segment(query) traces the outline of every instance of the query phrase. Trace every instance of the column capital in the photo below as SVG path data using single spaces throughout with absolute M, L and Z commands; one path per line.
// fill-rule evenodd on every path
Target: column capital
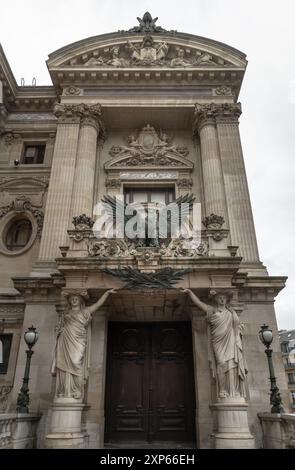
M 205 125 L 215 125 L 215 120 L 217 109 L 217 105 L 214 103 L 202 104 L 196 103 L 195 106 L 195 120 L 193 126 L 194 130 L 194 134 L 196 131 L 200 131 L 201 128 Z
M 220 103 L 210 102 L 212 103 L 203 104 L 195 103 L 195 120 L 193 125 L 194 133 L 199 130 L 205 125 L 214 125 L 219 122 L 238 122 L 238 119 L 241 113 L 241 103 Z
M 216 121 L 217 123 L 222 122 L 233 122 L 237 123 L 242 112 L 241 105 L 241 103 L 225 103 L 218 105 L 218 106 L 216 114 Z
M 80 105 L 81 119 L 81 126 L 93 126 L 97 131 L 98 135 L 100 139 L 104 140 L 106 135 L 106 130 L 104 122 L 102 118 L 102 111 L 101 106 L 99 103 L 92 105 L 87 105 L 83 103 Z
M 101 106 L 100 104 L 96 104 L 92 105 L 81 104 L 80 106 L 81 118 L 81 127 L 87 126 L 91 126 L 93 127 L 99 132 L 102 126 L 102 118 Z
M 71 104 L 57 103 L 54 108 L 54 113 L 55 115 L 61 123 L 81 123 L 81 126 L 89 125 L 95 127 L 99 133 L 101 138 L 105 133 L 105 126 L 102 119 L 102 113 L 101 106 L 99 103 L 91 105 L 88 105 L 84 103 L 75 104 Z
M 60 124 L 61 123 L 66 123 L 71 124 L 69 123 L 79 124 L 81 119 L 81 105 L 79 104 L 66 104 L 56 103 L 54 107 L 54 114 L 57 118 Z

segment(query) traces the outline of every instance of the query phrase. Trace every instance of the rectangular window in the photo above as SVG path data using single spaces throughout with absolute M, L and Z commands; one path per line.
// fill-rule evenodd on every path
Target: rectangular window
M 136 202 L 141 203 L 145 203 L 149 202 L 158 203 L 169 204 L 175 200 L 175 192 L 173 188 L 146 189 L 132 188 L 127 188 L 124 193 L 125 197 L 125 203 L 128 204 Z
M 24 164 L 42 164 L 44 160 L 45 151 L 46 145 L 44 144 L 36 145 L 32 145 L 26 144 L 25 147 L 24 154 L 22 162 Z
M 295 383 L 294 378 L 294 377 L 293 373 L 288 373 L 288 382 L 289 384 L 293 384 Z
M 6 374 L 7 372 L 12 340 L 12 334 L 0 334 L 0 374 Z

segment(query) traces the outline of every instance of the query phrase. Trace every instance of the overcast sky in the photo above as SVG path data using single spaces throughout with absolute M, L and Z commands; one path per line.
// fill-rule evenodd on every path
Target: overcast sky
M 179 1 L 99 0 L 10 0 L 1 3 L 0 10 L 1 21 L 0 40 L 18 84 L 23 76 L 27 85 L 31 84 L 34 76 L 37 80 L 37 85 L 51 84 L 45 61 L 50 53 L 63 46 L 87 37 L 128 28 L 137 24 L 136 17 L 147 11 L 160 18 L 157 24 L 167 29 L 173 29 L 211 38 L 228 44 L 246 53 L 249 62 L 240 96 L 243 108 L 240 128 L 261 259 L 267 267 L 270 275 L 288 275 L 287 287 L 278 295 L 276 309 L 279 328 L 295 329 L 295 266 L 294 261 L 295 207 L 295 135 L 294 131 L 295 99 L 295 4 L 294 0 L 284 0 L 280 2 L 273 0 L 184 0 Z

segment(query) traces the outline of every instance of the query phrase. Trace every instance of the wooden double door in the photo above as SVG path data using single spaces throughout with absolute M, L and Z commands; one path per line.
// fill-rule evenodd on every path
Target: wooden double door
M 195 398 L 193 364 L 191 324 L 187 322 L 129 323 L 110 322 L 108 336 L 107 374 L 106 391 L 106 442 L 133 441 L 153 442 L 158 441 L 195 442 Z

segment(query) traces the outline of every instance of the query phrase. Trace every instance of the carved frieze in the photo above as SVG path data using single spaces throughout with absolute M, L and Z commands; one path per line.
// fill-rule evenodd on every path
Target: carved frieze
M 178 167 L 193 168 L 193 163 L 185 159 L 189 153 L 188 149 L 183 146 L 173 144 L 173 138 L 161 130 L 157 131 L 148 124 L 138 133 L 137 131 L 131 134 L 127 139 L 127 145 L 116 145 L 111 148 L 109 152 L 113 159 L 106 164 L 105 168 L 115 167 L 154 166 Z
M 192 240 L 173 239 L 168 243 L 162 243 L 159 251 L 162 257 L 195 257 L 204 256 L 208 255 L 209 246 L 207 241 L 203 241 L 194 245 L 194 241 Z
M 172 171 L 139 171 L 137 172 L 134 171 L 130 172 L 120 172 L 120 179 L 123 180 L 174 180 L 178 178 L 178 172 Z
M 162 66 L 175 68 L 176 67 L 184 68 L 189 67 L 193 68 L 197 67 L 222 67 L 230 64 L 220 57 L 214 56 L 206 51 L 193 48 L 179 46 L 174 44 L 169 44 L 166 42 L 155 41 L 151 35 L 147 34 L 141 41 L 132 42 L 130 41 L 99 50 L 95 55 L 89 58 L 81 64 L 87 67 L 115 67 L 119 68 L 140 66 L 141 67 L 157 67 Z
M 207 256 L 209 251 L 209 246 L 207 241 L 197 242 L 195 244 L 193 240 L 175 239 L 167 239 L 161 242 L 159 247 L 146 247 L 141 240 L 119 239 L 89 239 L 88 246 L 88 253 L 90 257 L 105 258 L 103 259 L 114 258 L 128 258 L 138 256 L 146 263 L 152 262 L 156 255 L 161 255 L 162 258 L 171 257 L 175 258 L 188 257 L 198 257 Z
M 115 239 L 117 240 L 109 239 L 102 239 L 98 240 L 93 240 L 89 242 L 88 249 L 88 253 L 90 257 L 107 258 L 124 258 L 133 256 L 137 253 L 131 249 L 129 249 L 128 244 L 123 240 Z

